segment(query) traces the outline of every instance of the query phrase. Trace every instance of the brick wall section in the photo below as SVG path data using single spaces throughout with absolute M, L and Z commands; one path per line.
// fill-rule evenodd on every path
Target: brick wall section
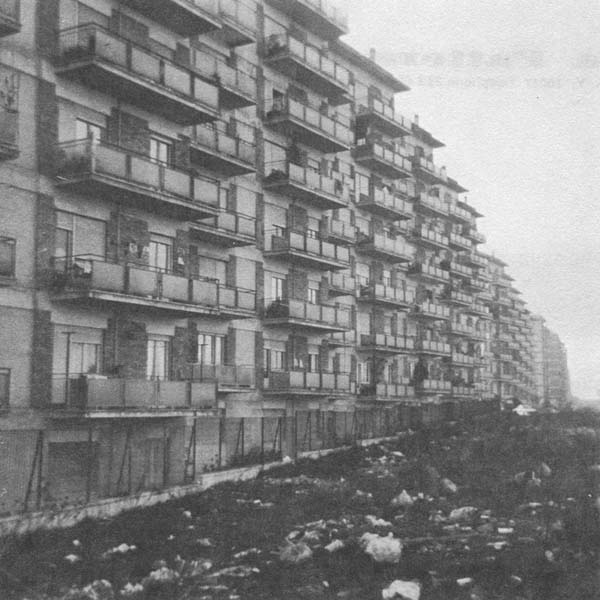
M 36 3 L 36 45 L 38 51 L 43 57 L 53 59 L 57 56 L 58 44 L 59 10 L 59 0 L 44 0 Z
M 43 407 L 51 403 L 51 389 L 53 350 L 53 328 L 50 311 L 33 310 L 33 336 L 31 358 L 32 367 L 31 372 L 31 405 L 35 407 Z
M 46 81 L 37 79 L 37 108 L 36 113 L 37 117 L 36 144 L 38 160 L 38 169 L 40 174 L 53 177 L 55 173 L 56 163 L 56 146 L 58 139 L 58 106 L 55 85 Z
M 174 336 L 172 342 L 172 377 L 178 380 L 190 378 L 191 373 L 189 364 L 197 361 L 197 339 L 198 333 L 196 324 L 191 320 L 186 327 L 176 327 Z
M 143 250 L 148 248 L 150 240 L 150 236 L 147 222 L 129 215 L 121 213 L 113 212 L 107 225 L 107 258 L 112 261 L 119 262 L 127 261 L 133 264 L 144 265 L 148 263 L 147 251 Z
M 52 269 L 52 259 L 55 247 L 55 235 L 56 215 L 53 197 L 43 194 L 38 194 L 37 198 L 36 215 L 35 246 L 35 274 L 37 285 L 46 285 L 51 281 Z
M 145 324 L 132 321 L 123 314 L 109 319 L 105 336 L 104 353 L 105 368 L 107 372 L 124 378 L 142 379 L 146 377 L 147 338 Z
M 110 115 L 107 119 L 107 139 L 110 143 L 118 145 L 124 148 L 141 154 L 148 155 L 150 151 L 150 133 L 148 121 L 115 108 L 113 108 Z

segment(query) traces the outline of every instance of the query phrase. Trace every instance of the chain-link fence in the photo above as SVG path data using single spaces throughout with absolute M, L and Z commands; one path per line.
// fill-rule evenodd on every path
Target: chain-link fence
M 338 448 L 358 443 L 362 440 L 387 437 L 409 430 L 428 429 L 452 420 L 470 420 L 497 410 L 494 404 L 481 402 L 470 404 L 397 405 L 392 408 L 368 408 L 347 412 L 323 411 L 299 411 L 293 416 L 238 417 L 202 416 L 191 418 L 124 419 L 39 430 L 0 430 L 0 517 L 48 508 L 57 509 L 68 506 L 78 506 L 104 498 L 125 497 L 151 490 L 161 490 L 174 486 L 195 483 L 205 473 L 278 461 L 286 456 L 296 458 L 307 452 Z

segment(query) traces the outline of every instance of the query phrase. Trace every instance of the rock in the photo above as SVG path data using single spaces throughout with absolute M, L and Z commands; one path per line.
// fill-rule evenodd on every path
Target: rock
M 280 550 L 279 557 L 280 561 L 296 564 L 312 559 L 313 552 L 307 544 L 301 541 L 295 543 L 288 540 Z
M 288 456 L 284 456 L 281 462 L 284 464 L 289 464 L 293 462 L 293 460 Z
M 510 527 L 498 527 L 498 529 L 497 530 L 499 535 L 509 535 L 514 533 L 514 528 Z
M 325 546 L 325 550 L 330 553 L 336 552 L 336 551 L 340 550 L 345 547 L 344 541 L 337 539 L 332 541 L 332 542 Z
M 455 509 L 451 511 L 448 517 L 450 521 L 455 522 L 466 521 L 473 518 L 476 514 L 478 510 L 476 507 L 470 506 L 466 506 Z
M 455 495 L 458 491 L 458 486 L 448 478 L 443 478 L 441 481 L 441 486 L 442 490 L 448 494 Z
M 144 588 L 142 584 L 139 583 L 133 584 L 129 582 L 120 590 L 120 597 L 129 599 L 140 598 L 144 592 Z
M 421 584 L 417 581 L 413 581 L 395 580 L 389 587 L 382 590 L 382 596 L 383 600 L 419 600 L 421 593 Z
M 545 478 L 549 478 L 552 474 L 552 469 L 544 462 L 542 462 L 539 467 L 539 469 L 541 477 Z
M 456 580 L 457 585 L 460 587 L 465 587 L 472 584 L 474 580 L 473 579 L 469 577 L 464 577 L 466 578 L 460 578 Z
M 365 519 L 366 519 L 369 524 L 373 527 L 391 527 L 392 525 L 390 522 L 380 518 L 378 518 L 372 515 L 366 515 Z
M 392 532 L 385 537 L 380 536 L 372 533 L 365 533 L 360 540 L 365 552 L 376 562 L 394 564 L 399 562 L 403 547 L 399 539 L 394 538 Z
M 64 558 L 66 561 L 72 564 L 73 564 L 81 560 L 81 559 L 82 558 L 77 555 L 73 554 L 69 554 L 64 557 Z
M 206 538 L 199 538 L 201 539 L 197 539 L 196 542 L 197 544 L 203 547 L 212 547 L 213 545 L 210 539 Z
M 391 502 L 391 506 L 395 508 L 399 507 L 400 508 L 407 508 L 415 504 L 412 498 L 405 490 L 401 490 L 403 491 L 397 496 L 393 498 Z

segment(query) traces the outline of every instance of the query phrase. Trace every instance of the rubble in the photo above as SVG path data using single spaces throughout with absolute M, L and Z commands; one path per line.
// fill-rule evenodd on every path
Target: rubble
M 312 559 L 313 553 L 309 546 L 304 542 L 300 541 L 295 543 L 288 540 L 287 539 L 284 545 L 280 550 L 279 559 L 283 562 L 297 564 Z
M 383 600 L 419 600 L 421 593 L 421 584 L 417 581 L 411 581 L 395 580 L 389 587 L 382 590 L 382 596 Z
M 382 537 L 377 534 L 369 533 L 365 533 L 360 539 L 360 543 L 364 550 L 375 562 L 382 563 L 398 563 L 400 559 L 403 547 L 401 541 L 395 538 L 391 532 L 386 537 Z

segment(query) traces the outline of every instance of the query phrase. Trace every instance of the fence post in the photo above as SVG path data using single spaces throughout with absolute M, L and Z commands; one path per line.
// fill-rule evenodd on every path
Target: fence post
M 93 426 L 89 425 L 88 430 L 88 453 L 87 460 L 86 489 L 86 503 L 89 503 L 91 498 L 92 471 L 93 469 L 93 434 L 92 427 Z
M 219 422 L 218 435 L 219 433 L 218 442 L 218 468 L 221 469 L 222 467 L 222 456 L 223 428 L 224 423 L 222 414 L 219 418 Z
M 261 428 L 260 432 L 261 440 L 261 453 L 260 455 L 261 465 L 264 465 L 265 461 L 264 444 L 264 437 L 265 429 L 264 416 L 260 416 L 261 422 Z

